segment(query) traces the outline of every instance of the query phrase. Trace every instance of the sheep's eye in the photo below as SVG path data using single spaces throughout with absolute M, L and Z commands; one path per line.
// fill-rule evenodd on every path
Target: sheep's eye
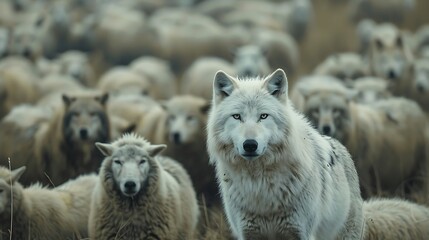
M 233 114 L 232 117 L 237 120 L 241 120 L 241 115 L 239 114 Z
M 144 164 L 146 161 L 146 159 L 141 159 L 139 163 L 140 164 Z
M 268 116 L 268 114 L 261 114 L 260 117 L 260 119 L 266 119 Z
M 120 160 L 114 160 L 114 163 L 119 165 L 123 165 L 122 164 Z
M 187 121 L 191 121 L 195 119 L 194 118 L 193 116 L 187 116 Z

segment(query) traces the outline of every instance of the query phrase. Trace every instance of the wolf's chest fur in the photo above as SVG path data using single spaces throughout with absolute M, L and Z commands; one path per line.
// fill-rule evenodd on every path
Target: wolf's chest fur
M 268 215 L 286 211 L 289 207 L 292 196 L 298 194 L 303 184 L 286 169 L 281 168 L 267 173 L 262 173 L 262 176 L 252 177 L 244 173 L 238 173 L 225 170 L 221 179 L 222 188 L 225 200 L 236 206 L 241 211 L 255 214 Z

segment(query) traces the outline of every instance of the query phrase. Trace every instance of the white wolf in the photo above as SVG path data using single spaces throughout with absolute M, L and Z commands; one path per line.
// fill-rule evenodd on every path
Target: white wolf
M 264 79 L 256 78 L 236 79 L 219 70 L 215 76 L 212 108 L 209 115 L 208 126 L 208 149 L 211 163 L 215 164 L 225 210 L 232 231 L 238 239 L 320 239 L 360 239 L 363 230 L 362 201 L 360 195 L 357 175 L 352 159 L 344 146 L 332 138 L 324 137 L 311 127 L 307 120 L 293 108 L 288 97 L 288 80 L 283 70 L 279 69 Z

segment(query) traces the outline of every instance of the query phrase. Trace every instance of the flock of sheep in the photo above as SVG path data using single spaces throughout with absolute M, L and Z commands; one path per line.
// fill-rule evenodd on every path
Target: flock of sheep
M 334 137 L 346 146 L 355 161 L 363 197 L 367 199 L 377 196 L 400 197 L 407 200 L 386 203 L 398 217 L 383 226 L 388 228 L 410 224 L 401 222 L 401 215 L 411 212 L 426 225 L 404 236 L 425 239 L 429 223 L 429 179 L 429 26 L 421 23 L 418 31 L 412 32 L 397 26 L 419 6 L 414 0 L 350 0 L 341 4 L 346 4 L 360 44 L 359 50 L 334 54 L 323 61 L 311 72 L 299 73 L 300 65 L 305 61 L 299 51 L 317 12 L 315 1 L 305 0 L 268 1 L 254 0 L 132 0 L 120 1 L 98 0 L 93 1 L 71 0 L 4 0 L 0 5 L 0 239 L 160 239 L 228 239 L 232 237 L 222 212 L 218 187 L 206 148 L 207 114 L 211 107 L 213 76 L 220 69 L 233 76 L 245 77 L 264 76 L 282 67 L 290 79 L 296 79 L 289 93 L 294 106 L 305 115 L 320 133 Z M 377 239 L 377 229 L 368 229 L 367 239 Z

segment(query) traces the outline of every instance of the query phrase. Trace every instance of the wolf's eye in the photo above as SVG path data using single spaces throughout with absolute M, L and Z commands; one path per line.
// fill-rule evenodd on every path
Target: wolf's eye
M 74 117 L 77 117 L 81 114 L 78 112 L 70 112 L 70 115 Z
M 333 110 L 333 114 L 334 116 L 338 116 L 343 115 L 344 111 L 343 109 L 338 108 L 334 108 Z
M 241 120 L 241 115 L 239 114 L 233 114 L 232 117 L 237 120 Z
M 0 189 L 0 193 L 1 193 L 5 190 L 2 189 Z
M 122 164 L 120 160 L 114 160 L 114 163 L 119 165 L 123 165 Z
M 266 119 L 268 116 L 268 114 L 261 114 L 260 117 L 260 119 Z
M 146 159 L 141 159 L 139 163 L 139 165 L 144 164 L 146 161 Z

